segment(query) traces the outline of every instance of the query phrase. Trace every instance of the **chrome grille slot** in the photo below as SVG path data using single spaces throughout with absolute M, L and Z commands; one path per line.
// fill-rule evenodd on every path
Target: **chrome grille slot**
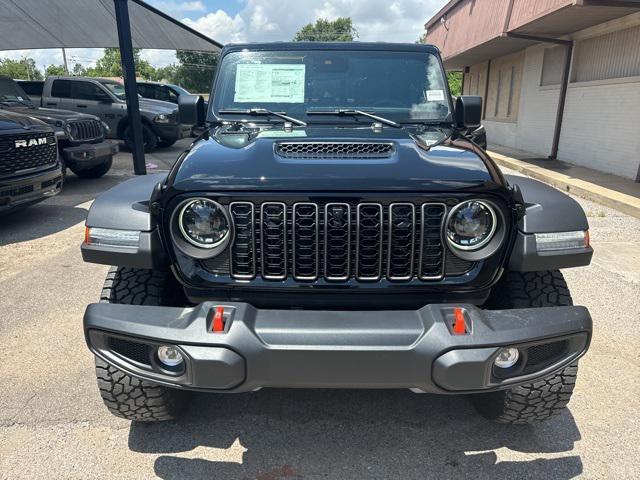
M 241 279 L 250 279 L 255 277 L 256 271 L 255 244 L 255 231 L 254 208 L 252 203 L 248 202 L 235 202 L 230 204 L 230 211 L 234 226 L 234 238 L 231 248 L 231 270 L 233 277 Z
M 387 264 L 387 278 L 391 280 L 407 280 L 413 277 L 413 264 L 415 237 L 415 208 L 413 204 L 407 203 L 397 203 L 389 205 L 389 230 Z
M 234 201 L 228 206 L 234 227 L 234 235 L 229 251 L 229 270 L 232 278 L 249 280 L 258 276 L 265 280 L 283 280 L 289 278 L 298 281 L 310 281 L 323 280 L 332 282 L 361 281 L 434 281 L 444 278 L 446 249 L 442 237 L 443 225 L 447 209 L 444 203 L 401 202 L 384 204 L 375 202 L 314 202 L 306 201 L 285 203 L 273 201 L 255 204 L 248 201 Z
M 353 159 L 388 158 L 394 153 L 394 143 L 380 142 L 306 142 L 281 142 L 276 145 L 276 153 L 282 157 L 287 158 L 312 159 L 340 159 L 349 158 Z
M 292 269 L 293 277 L 297 280 L 314 280 L 318 277 L 319 257 L 319 227 L 318 208 L 317 204 L 311 203 L 296 203 L 293 207 L 292 236 L 293 236 L 292 249 Z
M 91 141 L 102 137 L 103 135 L 101 122 L 97 120 L 78 120 L 78 121 L 69 121 L 71 140 L 76 142 L 81 141 Z
M 418 276 L 421 280 L 436 280 L 442 278 L 444 274 L 444 257 L 442 253 L 445 249 L 442 240 L 442 226 L 446 210 L 445 204 L 422 204 L 420 245 L 419 268 Z
M 357 238 L 356 245 L 356 278 L 360 280 L 367 280 L 371 281 L 380 280 L 382 273 L 383 241 L 383 230 L 384 226 L 383 217 L 383 209 L 381 204 L 371 203 L 358 204 L 357 215 L 356 234 Z
M 262 204 L 261 209 L 261 259 L 262 275 L 265 279 L 276 280 L 284 280 L 287 276 L 287 235 L 286 204 L 279 202 L 267 202 Z
M 350 275 L 351 223 L 351 208 L 349 204 L 343 203 L 328 203 L 325 207 L 325 226 L 324 275 L 327 280 L 347 280 Z

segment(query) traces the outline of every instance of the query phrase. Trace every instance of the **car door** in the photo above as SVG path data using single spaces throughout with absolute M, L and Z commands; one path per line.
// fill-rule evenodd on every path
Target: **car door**
M 98 116 L 103 121 L 113 130 L 116 126 L 113 115 L 110 115 L 112 107 L 112 100 L 109 94 L 100 86 L 96 83 L 82 80 L 74 80 L 71 93 L 72 110 L 86 113 Z

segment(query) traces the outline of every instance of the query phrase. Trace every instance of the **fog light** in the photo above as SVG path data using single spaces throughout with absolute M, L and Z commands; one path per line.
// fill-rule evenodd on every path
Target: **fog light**
M 494 362 L 496 367 L 505 369 L 514 366 L 517 362 L 519 358 L 519 352 L 517 348 L 510 347 L 501 349 L 499 353 Z
M 157 355 L 160 362 L 164 365 L 168 367 L 177 367 L 183 363 L 183 358 L 179 350 L 172 346 L 160 346 L 157 350 Z

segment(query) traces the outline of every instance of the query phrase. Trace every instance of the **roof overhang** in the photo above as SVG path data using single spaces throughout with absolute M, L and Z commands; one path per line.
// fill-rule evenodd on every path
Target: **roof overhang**
M 0 50 L 63 48 L 100 48 L 119 47 L 113 0 L 0 0 Z M 222 45 L 140 0 L 129 0 L 129 13 L 133 47 L 151 49 L 190 50 L 219 52 Z

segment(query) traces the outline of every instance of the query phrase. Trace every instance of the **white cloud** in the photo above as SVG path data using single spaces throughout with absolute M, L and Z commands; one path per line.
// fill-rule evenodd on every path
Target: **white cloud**
M 180 15 L 191 12 L 206 12 L 206 7 L 202 1 L 184 1 L 162 0 L 151 2 L 153 6 L 164 12 L 165 12 L 171 15 Z
M 193 20 L 185 19 L 184 22 L 221 43 L 245 41 L 265 41 L 290 40 L 301 27 L 320 18 L 334 19 L 338 17 L 351 17 L 361 41 L 415 42 L 424 31 L 424 24 L 441 5 L 443 0 L 349 0 L 307 0 L 303 2 L 299 0 L 248 0 L 244 8 L 233 18 L 221 10 Z
M 175 51 L 171 50 L 143 49 L 140 54 L 141 58 L 148 61 L 151 65 L 157 68 L 166 66 L 177 63 Z

